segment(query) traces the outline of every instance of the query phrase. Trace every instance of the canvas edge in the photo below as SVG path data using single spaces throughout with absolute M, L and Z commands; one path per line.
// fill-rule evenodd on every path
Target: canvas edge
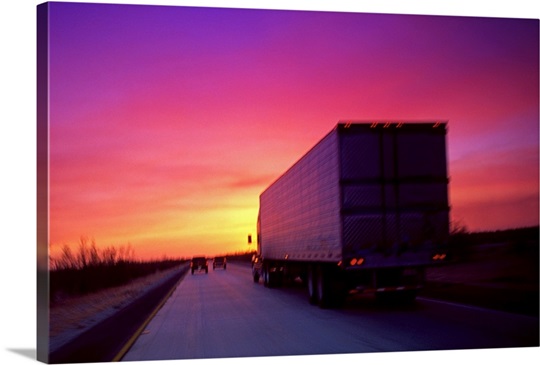
M 37 131 L 36 171 L 37 181 L 37 199 L 36 203 L 37 213 L 36 221 L 37 225 L 36 237 L 37 243 L 37 347 L 36 356 L 38 361 L 48 363 L 49 357 L 49 256 L 48 248 L 49 218 L 49 142 L 48 134 L 49 128 L 49 74 L 49 3 L 38 4 L 36 9 L 37 23 L 36 65 L 37 69 L 37 93 L 36 97 L 37 107 L 36 123 Z

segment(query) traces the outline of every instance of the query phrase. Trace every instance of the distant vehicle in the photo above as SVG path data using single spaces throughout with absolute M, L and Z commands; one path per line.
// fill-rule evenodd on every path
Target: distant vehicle
M 207 275 L 208 273 L 208 262 L 207 258 L 203 256 L 198 256 L 200 257 L 193 257 L 190 264 L 191 272 L 192 276 L 195 272 L 196 271 L 200 272 L 204 270 Z
M 266 287 L 280 286 L 286 279 L 294 280 L 298 278 L 307 284 L 310 302 L 324 308 L 340 305 L 350 291 L 371 292 L 384 299 L 414 300 L 418 290 L 423 287 L 426 266 L 445 261 L 449 227 L 448 183 L 446 153 L 446 123 L 371 122 L 367 123 L 340 123 L 261 194 L 257 227 L 257 254 L 252 261 L 252 275 L 255 282 L 262 278 Z
M 217 268 L 221 268 L 224 270 L 226 270 L 227 263 L 226 262 L 226 257 L 222 256 L 217 256 L 219 257 L 215 257 L 213 261 L 213 270 L 215 270 Z

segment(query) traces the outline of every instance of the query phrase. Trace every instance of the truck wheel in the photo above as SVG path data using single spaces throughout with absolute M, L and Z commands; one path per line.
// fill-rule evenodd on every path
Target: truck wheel
M 328 275 L 325 269 L 319 264 L 316 271 L 316 286 L 317 300 L 320 308 L 326 309 L 331 307 L 331 294 L 329 288 L 328 279 Z
M 272 288 L 276 287 L 275 282 L 275 277 L 270 271 L 268 266 L 263 272 L 263 278 L 265 287 Z
M 256 283 L 260 282 L 259 281 L 259 275 L 258 273 L 254 273 L 253 276 L 253 281 Z
M 263 266 L 262 276 L 263 274 L 263 283 L 265 287 L 270 288 L 274 287 L 274 284 L 273 275 L 271 275 L 270 268 L 271 270 L 270 264 L 267 264 Z
M 281 282 L 280 273 L 271 271 L 272 267 L 270 265 L 266 265 L 263 269 L 263 277 L 264 285 L 269 288 L 274 288 L 280 285 Z
M 318 300 L 317 287 L 317 279 L 315 269 L 313 266 L 308 267 L 307 282 L 309 297 L 309 303 L 313 305 L 317 304 Z
M 347 293 L 345 284 L 343 282 L 338 272 L 329 267 L 322 265 L 318 265 L 316 272 L 316 290 L 319 307 L 324 309 L 340 307 L 344 304 Z
M 270 284 L 269 273 L 267 269 L 267 267 L 263 267 L 262 273 L 263 285 L 266 287 L 270 287 Z

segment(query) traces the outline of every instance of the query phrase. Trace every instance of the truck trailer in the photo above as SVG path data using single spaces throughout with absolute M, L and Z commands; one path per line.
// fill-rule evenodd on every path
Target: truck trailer
M 449 231 L 448 183 L 446 149 L 447 122 L 340 122 L 323 138 L 274 182 L 261 193 L 257 226 L 257 253 L 252 263 L 253 281 L 258 282 L 261 277 L 266 287 L 279 286 L 289 280 L 300 280 L 307 285 L 310 303 L 317 304 L 322 308 L 340 306 L 351 292 L 370 292 L 382 299 L 412 301 L 424 284 L 426 267 L 445 261 Z

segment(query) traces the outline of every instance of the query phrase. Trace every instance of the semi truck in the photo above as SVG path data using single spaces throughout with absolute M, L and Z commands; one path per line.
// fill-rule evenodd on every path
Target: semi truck
M 449 229 L 448 177 L 446 147 L 447 121 L 402 122 L 398 121 L 370 122 L 339 122 L 330 132 L 260 194 L 257 224 L 257 252 L 252 261 L 253 280 L 258 283 L 261 278 L 267 287 L 277 287 L 291 280 L 306 284 L 310 303 L 324 308 L 342 305 L 348 295 L 355 292 L 374 293 L 378 298 L 386 300 L 413 301 L 424 285 L 426 268 L 443 262 L 446 258 Z

